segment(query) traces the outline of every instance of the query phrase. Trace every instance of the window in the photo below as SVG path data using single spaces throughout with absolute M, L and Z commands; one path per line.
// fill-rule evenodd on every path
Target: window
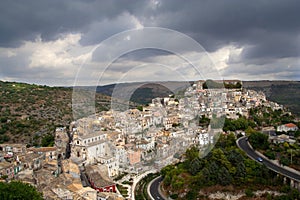
M 80 142 L 78 140 L 77 142 L 78 146 Z

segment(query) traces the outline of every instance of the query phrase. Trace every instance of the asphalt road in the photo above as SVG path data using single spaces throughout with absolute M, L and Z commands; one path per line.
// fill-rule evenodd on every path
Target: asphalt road
M 291 171 L 288 170 L 271 162 L 269 159 L 266 159 L 262 158 L 262 162 L 260 162 L 270 169 L 278 173 L 295 180 L 298 181 L 300 181 L 300 175 Z M 250 157 L 258 162 L 260 161 L 257 161 L 257 158 L 260 157 L 249 145 L 246 139 L 246 137 L 241 137 L 243 138 L 239 138 L 237 142 L 240 149 L 241 149 L 247 153 L 249 157 Z
M 160 178 L 155 179 L 150 186 L 150 193 L 152 197 L 156 200 L 164 200 L 164 198 L 160 195 L 158 191 L 159 186 L 160 182 L 164 179 L 162 177 L 158 177 Z

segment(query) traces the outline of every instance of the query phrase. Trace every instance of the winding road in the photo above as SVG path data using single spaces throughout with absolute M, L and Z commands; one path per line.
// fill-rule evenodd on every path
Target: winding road
M 278 165 L 269 160 L 270 159 L 263 158 L 253 150 L 251 146 L 249 144 L 246 137 L 245 136 L 238 139 L 237 142 L 238 147 L 244 151 L 249 157 L 259 162 L 258 160 L 257 160 L 259 157 L 262 158 L 262 162 L 259 163 L 261 163 L 265 165 L 268 168 L 280 174 L 289 178 L 298 181 L 296 182 L 300 182 L 300 174 L 296 173 Z
M 150 183 L 150 194 L 152 198 L 153 199 L 158 200 L 162 200 L 166 199 L 162 197 L 159 192 L 159 185 L 163 179 L 163 177 L 159 176 L 161 177 L 159 177 L 155 179 L 151 182 Z

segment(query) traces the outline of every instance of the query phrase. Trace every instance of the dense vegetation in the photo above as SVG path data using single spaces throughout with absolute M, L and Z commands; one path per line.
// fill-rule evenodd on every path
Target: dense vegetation
M 268 135 L 258 132 L 253 130 L 251 133 L 248 132 L 246 133 L 250 134 L 248 138 L 249 138 L 249 141 L 254 149 L 261 149 L 265 150 L 269 148 Z
M 244 131 L 250 127 L 252 127 L 253 128 L 257 126 L 255 122 L 251 120 L 249 120 L 244 117 L 241 117 L 237 119 L 230 119 L 226 118 L 224 123 L 223 130 L 227 132 L 228 131 L 233 131 L 240 130 Z
M 286 186 L 282 186 L 282 177 L 277 176 L 276 174 L 265 167 L 250 159 L 236 147 L 235 141 L 235 137 L 232 133 L 227 136 L 222 134 L 216 146 L 205 158 L 201 159 L 199 157 L 197 148 L 193 147 L 187 150 L 185 155 L 186 159 L 185 161 L 176 165 L 169 165 L 162 169 L 161 173 L 164 178 L 163 184 L 165 191 L 169 191 L 169 195 L 172 195 L 173 198 L 184 199 L 196 199 L 200 197 L 205 198 L 211 191 L 216 192 L 217 188 L 223 191 L 228 191 L 236 193 L 243 190 L 247 196 L 254 196 L 253 191 L 267 189 L 284 192 L 286 195 L 277 197 L 273 196 L 269 198 L 278 199 L 295 199 L 300 197 L 298 192 L 293 190 Z
M 0 131 L 0 143 L 7 142 L 11 142 L 16 143 L 21 142 L 36 146 L 42 145 L 46 146 L 50 146 L 54 143 L 49 140 L 53 134 L 56 127 L 59 126 L 65 126 L 69 124 L 73 117 L 72 112 L 72 88 L 54 87 L 42 86 L 31 84 L 8 82 L 0 82 Z M 110 97 L 98 94 L 96 96 L 96 107 L 97 111 L 106 110 L 109 108 L 110 102 Z
M 242 87 L 242 86 L 241 82 L 237 82 L 236 84 L 227 83 L 223 82 L 225 83 L 216 82 L 212 80 L 208 80 L 203 83 L 203 88 L 206 89 L 222 88 L 233 89 L 241 89 Z
M 6 183 L 0 182 L 0 199 L 3 200 L 42 200 L 42 194 L 37 191 L 35 187 L 29 184 L 20 182 L 13 181 L 9 183 Z

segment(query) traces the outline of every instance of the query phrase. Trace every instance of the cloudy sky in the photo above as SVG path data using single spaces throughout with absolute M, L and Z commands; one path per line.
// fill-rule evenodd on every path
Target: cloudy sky
M 0 80 L 24 82 L 51 85 L 85 85 L 97 83 L 101 85 L 114 82 L 122 82 L 148 80 L 190 80 L 204 78 L 238 79 L 249 80 L 300 80 L 300 1 L 294 0 L 274 0 L 270 1 L 260 0 L 247 1 L 233 0 L 224 1 L 206 0 L 183 1 L 179 0 L 154 0 L 140 1 L 119 0 L 101 1 L 89 0 L 83 1 L 75 0 L 71 1 L 51 0 L 31 0 L 23 1 L 1 0 L 0 5 Z M 202 48 L 202 53 L 189 48 L 190 43 L 176 37 L 176 32 L 178 37 L 185 35 L 199 44 Z M 171 35 L 160 35 L 158 31 L 151 35 L 146 31 L 148 27 L 161 27 L 163 32 L 168 29 Z M 210 76 L 205 69 L 213 67 L 207 61 L 212 60 L 216 76 Z M 120 49 L 127 51 L 122 54 L 114 54 Z M 133 32 L 127 30 L 139 30 L 140 35 Z M 195 62 L 198 67 L 198 71 L 192 66 Z M 106 61 L 100 58 L 106 55 Z M 120 38 L 128 43 L 120 42 Z M 179 52 L 173 51 L 175 47 Z M 107 62 L 108 57 L 111 61 Z

